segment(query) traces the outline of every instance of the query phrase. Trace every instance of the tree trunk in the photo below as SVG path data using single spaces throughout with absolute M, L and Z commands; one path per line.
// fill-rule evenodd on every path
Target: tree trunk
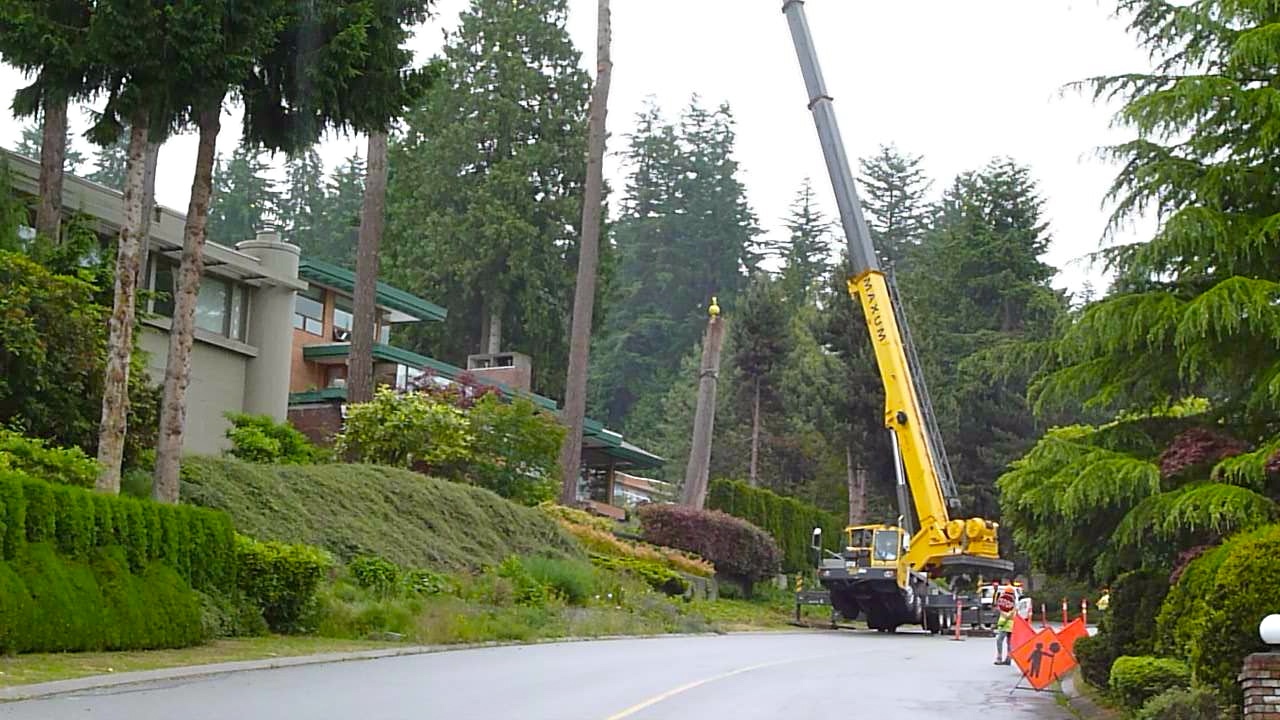
M 560 462 L 562 472 L 561 505 L 571 505 L 576 501 L 580 466 L 590 340 L 598 266 L 598 252 L 602 210 L 603 162 L 606 140 L 607 101 L 610 87 L 612 66 L 610 54 L 611 34 L 609 0 L 598 0 L 597 77 L 589 108 L 587 173 L 584 191 L 582 226 L 575 294 L 565 401 L 561 419 L 567 427 L 567 434 L 561 449 Z
M 62 192 L 67 143 L 68 103 L 65 98 L 57 99 L 50 98 L 45 100 L 42 107 L 43 123 L 41 153 L 41 165 L 39 181 L 39 203 L 37 208 L 36 229 L 39 234 L 55 244 L 59 242 L 61 221 Z
M 133 340 L 140 246 L 144 241 L 145 171 L 148 126 L 144 116 L 140 116 L 130 125 L 130 137 L 123 193 L 123 220 L 118 239 L 112 314 L 110 318 L 97 458 L 102 469 L 94 487 L 99 492 L 118 494 L 127 426 L 129 374 Z
M 196 163 L 184 232 L 182 260 L 175 283 L 174 311 L 172 321 L 158 436 L 152 498 L 160 502 L 177 503 L 179 496 L 179 473 L 186 418 L 186 391 L 190 381 L 195 309 L 203 268 L 203 257 L 209 208 L 212 192 L 212 178 L 216 141 L 220 128 L 221 97 L 200 113 L 197 120 L 199 135 Z
M 485 319 L 482 330 L 482 345 L 481 352 L 485 354 L 495 354 L 501 352 L 502 324 L 502 306 L 500 300 L 491 298 L 485 301 Z
M 154 141 L 149 141 L 146 147 L 144 178 L 144 196 L 142 212 L 143 218 L 142 232 L 141 236 L 143 240 L 140 247 L 138 270 L 139 274 L 138 287 L 146 287 L 146 274 L 149 258 L 149 232 L 155 207 L 155 182 L 160 144 Z
M 714 427 L 715 407 L 721 348 L 724 335 L 724 323 L 719 316 L 711 316 L 704 337 L 699 388 L 690 453 L 682 494 L 682 504 L 693 508 L 702 509 L 705 504 L 708 483 L 709 467 Z
M 860 465 L 855 465 L 853 456 L 851 443 L 846 443 L 846 452 L 847 485 L 848 493 L 848 518 L 850 526 L 864 523 L 866 512 L 866 500 L 865 495 L 867 470 Z
M 749 470 L 749 484 L 754 487 L 758 486 L 758 467 L 760 424 L 760 380 L 758 376 L 754 380 L 752 420 L 751 452 Z
M 352 404 L 369 402 L 373 399 L 374 387 L 372 354 L 376 317 L 376 285 L 378 273 L 378 251 L 384 224 L 384 211 L 387 177 L 387 133 L 379 131 L 369 133 L 367 155 L 366 178 L 357 248 L 352 340 L 349 358 L 347 402 Z

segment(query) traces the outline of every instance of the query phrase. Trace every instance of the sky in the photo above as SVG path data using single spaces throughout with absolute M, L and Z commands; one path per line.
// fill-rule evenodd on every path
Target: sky
M 922 157 L 936 197 L 958 173 L 979 168 L 1003 155 L 1029 166 L 1040 187 L 1053 240 L 1045 260 L 1061 270 L 1054 285 L 1078 293 L 1087 282 L 1104 290 L 1105 279 L 1086 257 L 1101 246 L 1110 212 L 1103 199 L 1117 168 L 1098 158 L 1098 148 L 1129 138 L 1127 130 L 1111 127 L 1115 107 L 1063 86 L 1091 76 L 1147 70 L 1151 63 L 1115 15 L 1113 0 L 807 0 L 805 7 L 849 157 L 869 157 L 884 143 Z M 614 188 L 624 187 L 625 171 L 620 154 L 637 115 L 650 97 L 673 119 L 696 93 L 707 106 L 728 102 L 736 119 L 736 155 L 751 206 L 767 234 L 784 237 L 783 219 L 803 179 L 812 177 L 823 209 L 834 218 L 835 207 L 781 0 L 612 0 L 614 76 L 609 101 L 609 145 L 605 173 Z M 157 175 L 157 201 L 185 211 L 194 163 L 196 138 L 191 133 L 171 139 L 162 149 Z M 436 17 L 417 32 L 412 45 L 420 62 L 436 53 L 470 0 L 438 0 Z M 569 33 L 583 55 L 583 66 L 594 75 L 597 0 L 570 0 Z M 363 137 L 329 137 L 318 149 L 329 168 L 365 145 Z M 239 110 L 230 106 L 225 114 L 217 150 L 228 155 L 239 141 Z M 23 125 L 6 114 L 0 116 L 0 146 L 15 146 Z M 12 67 L 0 65 L 0 91 L 7 97 L 24 82 Z M 1112 241 L 1144 239 L 1151 223 L 1144 220 Z M 86 116 L 72 113 L 73 133 L 87 128 Z M 77 138 L 76 145 L 88 155 L 89 144 Z

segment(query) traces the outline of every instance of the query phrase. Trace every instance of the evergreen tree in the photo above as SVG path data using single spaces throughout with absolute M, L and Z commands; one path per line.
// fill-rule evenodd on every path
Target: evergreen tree
M 861 187 L 864 191 L 862 199 L 873 241 L 883 265 L 902 271 L 910 261 L 911 253 L 919 244 L 930 226 L 931 209 L 926 197 L 932 183 L 921 168 L 923 158 L 902 153 L 894 146 L 882 146 L 876 156 L 861 159 Z
M 759 457 L 764 416 L 772 414 L 776 408 L 780 391 L 778 375 L 787 353 L 789 325 L 785 301 L 778 283 L 762 273 L 753 277 L 743 302 L 739 303 L 730 328 L 734 336 L 734 352 L 732 362 L 742 381 L 739 386 L 740 400 L 747 407 L 751 425 L 751 447 L 748 477 L 750 484 L 759 486 Z
M 16 153 L 36 161 L 41 160 L 41 150 L 43 142 L 43 132 L 39 117 L 37 120 L 23 126 L 19 143 L 15 149 Z M 75 150 L 70 144 L 70 134 L 68 129 L 66 137 L 66 147 L 64 159 L 64 170 L 71 173 L 75 173 L 84 160 L 83 154 Z
M 86 176 L 87 179 L 113 189 L 122 191 L 124 186 L 125 174 L 128 157 L 128 133 L 123 131 L 116 140 L 104 146 L 98 146 L 94 148 L 93 171 Z
M 278 202 L 279 221 L 284 229 L 283 237 L 307 251 L 307 257 L 317 256 L 311 249 L 312 239 L 324 231 L 323 215 L 327 207 L 323 162 L 314 148 L 309 148 L 290 157 L 287 164 L 287 185 Z
M 782 291 L 791 307 L 801 307 L 808 303 L 831 268 L 830 224 L 816 206 L 815 195 L 810 180 L 806 179 L 798 192 L 786 225 L 790 234 L 789 241 L 782 247 L 773 249 L 784 261 L 781 273 Z
M 334 169 L 325 183 L 323 203 L 317 215 L 317 226 L 310 232 L 298 235 L 296 239 L 302 249 L 304 257 L 313 257 L 354 271 L 357 234 L 364 190 L 365 163 L 358 150 Z
M 229 246 L 255 237 L 257 231 L 262 228 L 265 219 L 276 214 L 282 199 L 275 186 L 275 181 L 267 176 L 271 164 L 263 160 L 260 152 L 241 143 L 226 162 L 216 158 L 213 176 L 214 193 L 209 212 L 209 240 Z
M 628 431 L 644 433 L 660 415 L 659 401 L 685 349 L 697 344 L 704 324 L 705 310 L 713 294 L 731 318 L 737 294 L 745 285 L 747 270 L 755 266 L 760 253 L 755 241 L 759 232 L 733 159 L 733 119 L 727 105 L 708 112 L 695 98 L 676 125 L 665 121 L 657 107 L 649 106 L 638 118 L 636 131 L 630 136 L 627 160 L 631 168 L 622 214 L 614 227 L 619 266 L 611 307 L 593 367 L 594 408 L 615 424 L 624 420 Z
M 533 0 L 517 3 L 500 0 L 474 0 L 446 41 L 441 80 L 407 119 L 407 131 L 391 147 L 386 249 L 388 273 L 396 284 L 415 294 L 450 298 L 450 315 L 443 327 L 420 328 L 412 340 L 425 351 L 458 362 L 477 351 L 517 350 L 536 358 L 535 389 L 558 395 L 566 377 L 568 330 L 586 164 L 586 114 L 590 82 L 567 32 L 567 0 Z

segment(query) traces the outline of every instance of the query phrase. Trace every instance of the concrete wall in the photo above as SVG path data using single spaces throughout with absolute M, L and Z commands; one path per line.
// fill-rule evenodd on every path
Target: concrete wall
M 225 430 L 230 426 L 222 414 L 228 411 L 243 412 L 244 406 L 246 368 L 251 357 L 241 352 L 203 341 L 197 337 L 192 350 L 192 376 L 187 392 L 187 411 L 184 438 L 184 452 L 215 455 L 230 446 L 225 437 Z M 139 343 L 149 353 L 148 368 L 152 382 L 163 384 L 170 335 L 160 328 L 145 325 Z

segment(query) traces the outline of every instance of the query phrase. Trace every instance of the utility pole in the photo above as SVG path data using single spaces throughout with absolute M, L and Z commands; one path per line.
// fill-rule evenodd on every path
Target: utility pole
M 708 324 L 704 335 L 699 387 L 691 450 L 686 472 L 682 498 L 683 505 L 699 509 L 704 507 L 708 484 L 709 466 L 714 424 L 716 393 L 719 372 L 721 348 L 724 336 L 724 323 L 720 317 L 720 310 L 714 296 L 709 311 Z

